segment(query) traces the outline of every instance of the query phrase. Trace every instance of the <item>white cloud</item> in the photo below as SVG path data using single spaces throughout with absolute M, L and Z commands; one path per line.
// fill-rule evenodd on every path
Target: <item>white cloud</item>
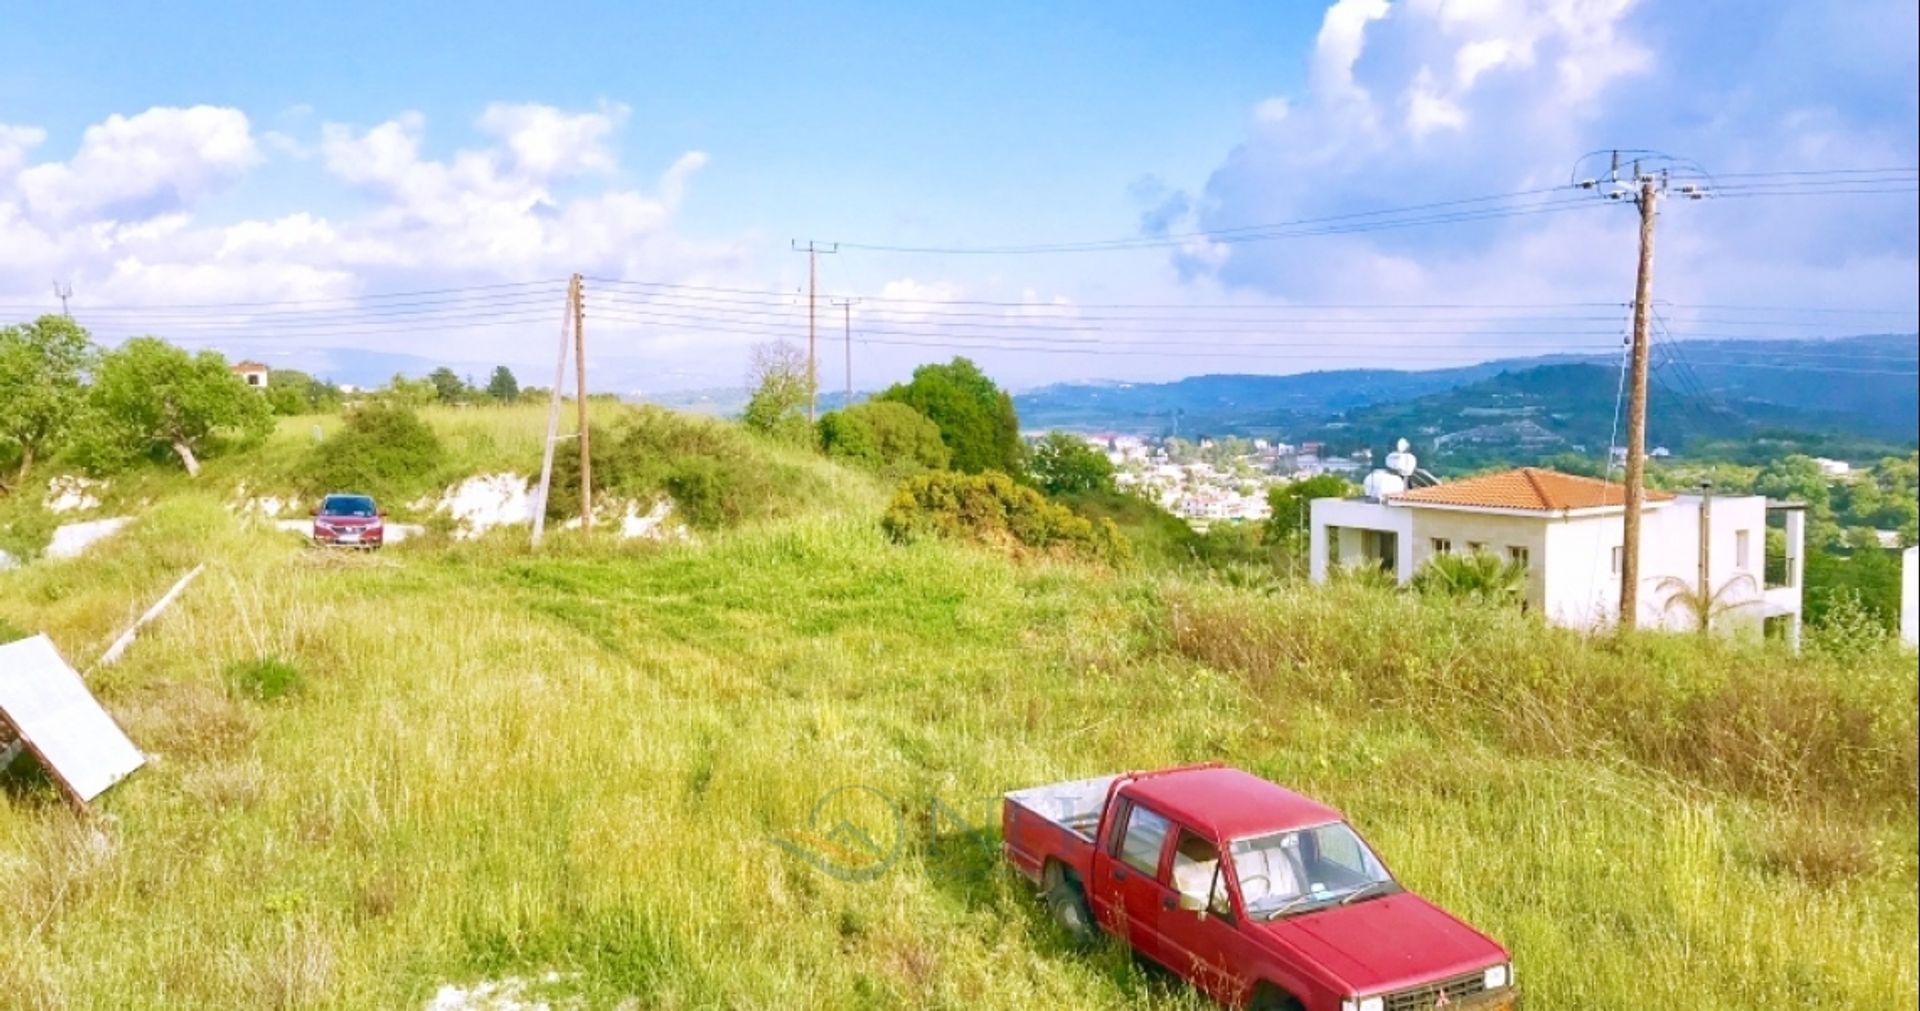
M 241 176 L 261 160 L 245 114 L 236 109 L 200 105 L 189 108 L 157 107 L 131 117 L 115 115 L 85 131 L 80 148 L 71 161 L 36 165 L 19 173 L 16 183 L 33 215 L 62 222 L 93 214 L 145 216 L 157 209 L 187 205 L 206 193 Z
M 1287 98 L 1275 96 L 1265 99 L 1256 105 L 1253 115 L 1256 122 L 1265 125 L 1278 124 L 1286 120 L 1291 110 L 1291 106 Z
M 13 126 L 0 123 L 0 182 L 5 182 L 23 162 L 27 152 L 41 144 L 45 138 L 45 131 L 35 127 Z
M 606 105 L 599 112 L 569 114 L 548 105 L 495 103 L 488 106 L 476 122 L 483 132 L 500 139 L 513 154 L 518 170 L 531 177 L 546 178 L 589 172 L 611 172 L 616 160 L 607 143 L 630 112 L 624 105 Z

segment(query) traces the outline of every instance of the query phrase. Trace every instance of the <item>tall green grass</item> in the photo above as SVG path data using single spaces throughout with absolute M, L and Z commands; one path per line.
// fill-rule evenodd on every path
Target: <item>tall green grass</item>
M 99 819 L 81 824 L 31 775 L 0 788 L 0 906 L 16 912 L 0 939 L 0 1003 L 28 1007 L 419 1007 L 442 985 L 521 977 L 549 999 L 647 1007 L 1202 1007 L 1186 988 L 1137 968 L 1119 950 L 1074 954 L 998 855 L 994 797 L 1018 786 L 1130 768 L 1218 758 L 1294 786 L 1344 809 L 1406 882 L 1512 946 L 1532 1007 L 1906 1007 L 1917 991 L 1914 673 L 1910 658 L 1876 652 L 1849 662 L 1679 636 L 1596 643 L 1506 612 L 1356 589 L 1251 591 L 1183 577 L 1006 558 L 941 541 L 894 545 L 878 530 L 879 491 L 862 480 L 812 514 L 713 533 L 696 544 L 622 546 L 558 536 L 539 554 L 514 541 L 402 544 L 377 555 L 331 555 L 230 517 L 211 490 L 176 492 L 90 556 L 0 574 L 0 621 L 47 632 L 80 667 L 191 562 L 209 570 L 95 687 L 153 763 L 101 799 Z M 266 668 L 297 691 L 259 691 Z M 873 841 L 832 832 L 844 817 Z

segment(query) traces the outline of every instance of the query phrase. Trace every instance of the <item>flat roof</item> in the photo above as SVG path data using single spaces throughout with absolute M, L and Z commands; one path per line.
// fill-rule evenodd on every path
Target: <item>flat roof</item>
M 1167 817 L 1220 839 L 1231 839 L 1307 827 L 1343 820 L 1337 810 L 1236 768 L 1202 768 L 1168 772 L 1133 781 L 1125 787 L 1127 793 Z

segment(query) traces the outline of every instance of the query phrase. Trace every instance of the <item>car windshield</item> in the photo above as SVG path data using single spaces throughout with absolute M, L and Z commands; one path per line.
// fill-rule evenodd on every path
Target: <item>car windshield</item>
M 1341 822 L 1283 832 L 1233 842 L 1230 848 L 1233 866 L 1247 914 L 1258 920 L 1320 908 L 1337 902 L 1357 901 L 1399 890 L 1382 864 L 1352 829 Z
M 377 512 L 374 502 L 369 496 L 335 495 L 326 497 L 321 508 L 322 515 L 350 517 L 374 517 Z

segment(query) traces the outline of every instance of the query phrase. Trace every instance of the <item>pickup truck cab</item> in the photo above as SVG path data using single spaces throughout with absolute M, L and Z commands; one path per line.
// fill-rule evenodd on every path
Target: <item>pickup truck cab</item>
M 1517 1007 L 1510 954 L 1493 940 L 1401 886 L 1355 830 L 1333 809 L 1240 770 L 1210 765 L 1099 777 L 1011 792 L 1003 797 L 1003 851 L 1014 867 L 1041 887 L 1054 918 L 1080 942 L 1108 933 L 1227 1006 L 1271 1011 L 1479 1011 Z

